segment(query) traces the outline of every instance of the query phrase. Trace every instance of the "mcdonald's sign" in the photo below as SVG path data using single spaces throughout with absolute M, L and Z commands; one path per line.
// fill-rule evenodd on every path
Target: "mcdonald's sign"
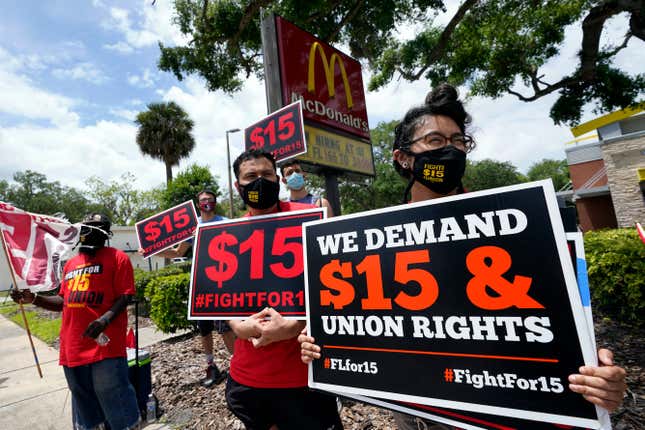
M 362 139 L 369 139 L 369 129 L 362 76 L 360 63 L 352 58 L 282 18 L 276 16 L 276 21 L 282 100 L 284 106 L 301 99 L 305 122 L 328 129 L 332 128 Z

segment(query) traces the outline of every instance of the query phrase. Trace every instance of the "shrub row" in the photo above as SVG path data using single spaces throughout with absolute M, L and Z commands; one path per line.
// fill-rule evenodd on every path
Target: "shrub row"
M 643 324 L 643 316 L 645 312 L 644 288 L 645 284 L 645 245 L 638 236 L 636 229 L 625 229 L 605 230 L 585 233 L 584 238 L 592 303 L 603 315 L 619 321 L 638 325 Z

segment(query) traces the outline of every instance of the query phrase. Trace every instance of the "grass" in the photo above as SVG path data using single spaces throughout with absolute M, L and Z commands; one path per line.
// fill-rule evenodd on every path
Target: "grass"
M 59 335 L 61 324 L 61 318 L 59 313 L 55 318 L 45 316 L 33 310 L 33 307 L 24 304 L 25 313 L 31 333 L 36 337 L 50 345 L 56 341 Z M 8 300 L 6 303 L 0 303 L 0 313 L 15 323 L 24 328 L 24 322 L 18 305 Z

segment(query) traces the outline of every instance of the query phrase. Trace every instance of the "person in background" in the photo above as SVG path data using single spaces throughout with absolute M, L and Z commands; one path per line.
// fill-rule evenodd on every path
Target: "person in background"
M 103 428 L 108 424 L 112 430 L 138 429 L 141 421 L 135 390 L 129 382 L 126 355 L 127 304 L 135 293 L 133 267 L 125 252 L 104 245 L 110 235 L 111 222 L 104 214 L 93 213 L 86 216 L 82 222 L 79 253 L 65 264 L 59 295 L 49 296 L 35 294 L 28 290 L 12 290 L 11 297 L 16 302 L 28 303 L 52 311 L 62 311 L 62 322 L 60 332 L 59 362 L 63 367 L 68 386 L 72 395 L 73 428 L 81 430 Z
M 317 207 L 327 207 L 327 217 L 332 217 L 334 214 L 329 201 L 321 196 L 315 196 L 308 192 L 305 185 L 306 174 L 302 169 L 298 160 L 294 159 L 291 159 L 280 165 L 280 169 L 282 177 L 282 181 L 290 192 L 289 201 L 291 202 L 311 204 Z
M 215 362 L 214 357 L 213 329 L 221 335 L 226 347 L 230 354 L 233 354 L 233 347 L 235 340 L 235 335 L 228 324 L 224 321 L 202 320 L 198 320 L 197 323 L 200 334 L 200 340 L 206 363 L 206 375 L 200 382 L 202 386 L 207 387 L 220 384 L 226 379 L 227 372 L 220 370 Z M 214 222 L 227 219 L 216 213 L 216 195 L 211 189 L 205 189 L 196 194 L 200 215 L 197 222 L 202 223 Z M 175 247 L 160 252 L 154 255 L 165 258 L 177 258 L 184 257 L 188 251 L 192 247 L 193 239 L 184 241 Z M 139 249 L 139 253 L 143 256 L 143 249 Z
M 463 192 L 461 181 L 465 171 L 467 154 L 476 146 L 473 140 L 466 132 L 466 126 L 472 121 L 466 112 L 455 88 L 447 84 L 442 84 L 428 94 L 424 105 L 410 109 L 395 130 L 395 140 L 393 146 L 393 162 L 395 169 L 409 183 L 402 198 L 406 202 L 418 202 L 456 194 Z M 594 404 L 604 408 L 611 412 L 621 404 L 626 390 L 626 373 L 624 369 L 614 364 L 612 351 L 601 349 L 597 352 L 600 366 L 584 366 L 580 368 L 580 374 L 569 375 L 569 388 Z M 419 429 L 446 430 L 446 426 L 405 414 L 394 412 L 394 418 L 399 430 L 415 430 Z M 320 347 L 315 344 L 315 339 L 303 331 L 298 339 L 301 344 L 301 353 L 303 362 L 308 363 L 314 359 L 320 358 Z M 425 165 L 444 165 L 444 175 L 441 179 L 424 175 Z

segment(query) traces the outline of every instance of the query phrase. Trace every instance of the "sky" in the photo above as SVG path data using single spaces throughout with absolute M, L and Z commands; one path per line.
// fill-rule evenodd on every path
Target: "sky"
M 267 115 L 264 84 L 253 76 L 247 79 L 242 90 L 232 95 L 206 90 L 203 80 L 193 75 L 180 83 L 172 73 L 158 71 L 159 41 L 171 46 L 184 45 L 187 41 L 172 23 L 173 8 L 170 0 L 114 0 L 4 0 L 0 24 L 0 178 L 11 182 L 15 173 L 30 170 L 44 174 L 48 180 L 83 190 L 87 179 L 95 176 L 106 182 L 117 180 L 126 172 L 136 176 L 134 188 L 145 190 L 165 183 L 165 168 L 163 163 L 141 154 L 135 140 L 137 128 L 133 121 L 137 113 L 146 109 L 147 103 L 174 101 L 184 108 L 194 121 L 195 150 L 173 170 L 175 174 L 194 162 L 209 167 L 223 189 L 227 187 L 225 130 L 246 127 Z M 489 158 L 510 162 L 525 173 L 531 164 L 544 158 L 564 159 L 565 143 L 573 139 L 568 127 L 554 125 L 548 114 L 556 95 L 545 97 L 533 103 L 524 103 L 509 95 L 495 100 L 469 96 L 466 87 L 460 90 L 467 99 L 467 109 L 473 117 L 472 133 L 479 145 L 469 157 L 474 160 Z M 396 80 L 384 88 L 366 95 L 370 128 L 381 122 L 400 119 L 409 107 L 421 103 L 429 88 L 428 82 Z M 579 28 L 569 28 L 561 57 L 545 66 L 546 79 L 553 82 L 573 68 L 581 38 Z M 641 72 L 645 59 L 644 43 L 633 38 L 627 48 L 617 55 L 616 63 L 629 73 Z M 603 35 L 604 42 L 625 33 L 627 19 L 623 16 L 612 19 Z M 232 133 L 230 137 L 232 159 L 244 149 L 242 133 Z M 413 27 L 400 31 L 400 37 L 410 36 Z M 447 20 L 457 3 L 438 20 Z M 589 108 L 583 121 L 596 117 Z M 369 82 L 369 70 L 364 70 L 364 82 Z M 516 86 L 526 94 L 529 90 Z

